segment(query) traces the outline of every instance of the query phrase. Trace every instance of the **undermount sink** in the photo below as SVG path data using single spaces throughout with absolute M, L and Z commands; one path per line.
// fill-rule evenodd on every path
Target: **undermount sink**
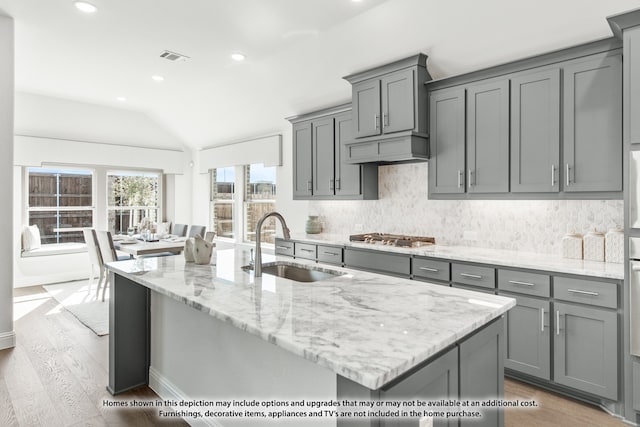
M 343 275 L 344 273 L 337 271 L 321 269 L 310 266 L 299 266 L 281 262 L 262 264 L 262 273 L 300 282 L 312 282 L 331 279 Z M 248 272 L 251 268 L 251 266 L 245 266 L 241 268 Z

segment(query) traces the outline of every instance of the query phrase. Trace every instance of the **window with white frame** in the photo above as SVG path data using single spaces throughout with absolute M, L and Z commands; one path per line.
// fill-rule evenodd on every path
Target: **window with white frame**
M 235 167 L 224 167 L 210 170 L 211 186 L 210 209 L 211 227 L 215 232 L 217 237 L 231 239 L 235 237 L 234 214 L 235 192 L 236 178 Z
M 153 223 L 157 223 L 160 217 L 160 187 L 161 177 L 160 173 L 129 171 L 111 171 L 107 173 L 108 230 L 116 234 L 125 234 L 129 227 L 137 228 L 144 218 Z
M 244 240 L 251 242 L 256 241 L 256 226 L 259 219 L 265 214 L 275 210 L 276 184 L 276 167 L 266 167 L 261 164 L 244 165 L 245 190 L 244 201 Z M 261 242 L 274 243 L 276 230 L 275 218 L 271 217 L 264 222 L 261 229 Z
M 93 170 L 88 169 L 62 168 L 26 168 L 28 186 L 27 203 L 28 221 L 29 225 L 37 225 L 40 231 L 42 244 L 53 244 L 69 242 L 84 242 L 82 228 L 94 226 L 94 201 Z

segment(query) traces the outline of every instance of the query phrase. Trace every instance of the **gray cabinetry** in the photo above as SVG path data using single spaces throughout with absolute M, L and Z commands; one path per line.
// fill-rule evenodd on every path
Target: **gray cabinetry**
M 450 279 L 450 263 L 446 261 L 442 261 L 419 257 L 412 258 L 412 276 L 417 279 L 443 281 L 448 283 Z
M 564 191 L 570 192 L 591 191 L 622 191 L 622 59 L 619 53 L 600 55 L 567 64 L 564 68 L 564 138 L 563 138 L 565 185 Z
M 332 264 L 341 265 L 343 261 L 343 252 L 342 247 L 337 246 L 317 245 L 317 261 L 319 262 Z
M 294 242 L 294 254 L 296 258 L 301 258 L 311 260 L 316 260 L 316 255 L 317 249 L 315 244 L 311 244 L 298 242 Z
M 470 85 L 467 89 L 467 191 L 471 193 L 505 193 L 509 191 L 509 80 L 498 80 Z
M 312 195 L 312 140 L 311 121 L 293 124 L 293 198 L 304 198 Z
M 349 157 L 346 143 L 353 139 L 353 124 L 351 111 L 335 115 L 334 122 L 335 136 L 334 134 L 335 175 L 334 180 L 331 185 L 332 193 L 341 198 L 352 198 L 377 199 L 378 195 L 378 167 L 374 164 L 350 164 L 346 162 Z
M 557 383 L 610 399 L 616 400 L 618 396 L 618 370 L 617 313 L 605 310 L 564 303 L 554 303 L 555 316 L 554 345 L 554 379 Z
M 414 103 L 415 84 L 414 69 L 407 69 L 386 75 L 381 79 L 382 97 L 382 129 L 383 133 L 390 133 L 413 129 L 415 125 L 415 117 L 416 111 Z
M 640 116 L 640 73 L 637 72 L 640 70 L 640 26 L 636 26 L 629 28 L 625 28 L 623 35 L 624 43 L 624 68 L 625 66 L 624 79 L 625 96 L 624 103 L 624 140 L 631 144 L 640 144 L 640 121 L 636 119 Z
M 275 238 L 275 254 L 277 255 L 294 256 L 294 242 L 278 238 Z
M 465 88 L 456 88 L 431 92 L 429 101 L 430 109 L 430 145 L 431 159 L 429 165 L 429 185 L 431 193 L 443 193 L 448 194 L 465 192 Z
M 474 286 L 491 289 L 495 289 L 495 270 L 490 267 L 471 265 L 466 264 L 452 263 L 451 268 L 451 279 L 453 283 L 471 286 Z
M 352 86 L 354 129 L 354 137 L 358 138 L 367 136 L 378 135 L 382 132 L 380 121 L 380 111 L 381 107 L 380 96 L 380 79 L 375 79 L 357 83 Z
M 347 247 L 344 251 L 344 261 L 345 267 L 360 269 L 409 278 L 410 274 L 410 255 L 384 252 L 375 250 L 371 250 Z
M 560 170 L 559 156 L 560 152 L 560 69 L 554 69 L 519 75 L 511 79 L 511 192 L 559 192 Z
M 312 121 L 312 169 L 313 195 L 320 196 L 329 196 L 334 194 L 334 118 L 330 117 Z

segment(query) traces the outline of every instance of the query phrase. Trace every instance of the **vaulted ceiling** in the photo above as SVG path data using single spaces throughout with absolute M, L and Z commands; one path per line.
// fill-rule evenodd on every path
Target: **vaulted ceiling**
M 93 15 L 78 11 L 71 0 L 0 0 L 0 10 L 16 19 L 16 91 L 133 110 L 147 114 L 189 146 L 199 148 L 280 131 L 288 124 L 283 118 L 350 100 L 350 86 L 341 76 L 424 51 L 429 56 L 428 68 L 434 78 L 449 76 L 564 47 L 611 36 L 605 17 L 637 7 L 637 3 L 629 0 L 564 0 L 560 1 L 466 0 L 457 1 L 415 0 L 165 0 L 87 0 L 99 8 Z M 163 49 L 190 56 L 187 62 L 171 62 L 159 57 Z M 234 52 L 246 54 L 246 61 L 236 63 L 229 55 Z M 152 75 L 164 76 L 164 82 L 153 81 Z

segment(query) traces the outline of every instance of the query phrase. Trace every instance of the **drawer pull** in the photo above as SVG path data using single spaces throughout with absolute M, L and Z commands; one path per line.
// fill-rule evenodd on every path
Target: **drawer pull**
M 313 250 L 304 248 L 300 248 L 299 250 L 305 252 L 311 253 L 315 251 Z
M 421 270 L 432 272 L 439 272 L 439 269 L 437 269 L 426 267 L 419 267 L 420 271 Z
M 336 256 L 340 255 L 340 254 L 333 252 L 328 252 L 324 251 L 323 253 L 327 255 Z
M 285 246 L 276 246 L 277 249 L 291 250 L 291 247 Z
M 477 275 L 466 273 L 460 273 L 460 277 L 461 276 L 474 279 L 481 279 L 484 278 L 480 275 Z
M 527 282 L 518 281 L 514 280 L 509 280 L 508 282 L 512 284 L 519 285 L 527 286 L 531 287 L 535 286 L 535 284 Z
M 567 291 L 573 293 L 582 295 L 595 296 L 599 296 L 599 293 L 595 292 L 586 291 L 571 289 L 567 289 Z

